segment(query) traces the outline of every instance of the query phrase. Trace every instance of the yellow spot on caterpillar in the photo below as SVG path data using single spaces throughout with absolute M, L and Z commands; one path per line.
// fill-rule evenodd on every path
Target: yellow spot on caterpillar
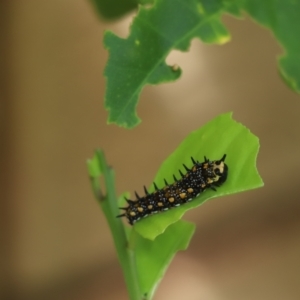
M 216 175 L 213 179 L 214 182 L 217 182 L 219 180 L 220 176 Z
M 160 208 L 161 206 L 162 208 L 163 204 L 162 202 L 158 202 L 157 204 Z
M 173 198 L 175 197 L 171 197 L 167 200 L 171 203 L 173 203 L 175 199 Z
M 169 192 L 169 191 L 165 193 L 165 198 L 169 198 L 171 196 Z
M 225 169 L 224 164 L 225 166 L 224 162 L 220 162 L 220 164 L 218 164 L 215 162 L 213 166 L 213 170 L 215 174 L 218 169 L 219 171 L 219 172 L 221 175 L 224 171 L 224 167 Z
M 195 165 L 192 169 L 193 172 L 196 172 L 197 169 Z
M 138 207 L 137 209 L 139 212 L 143 212 L 144 209 L 142 207 Z
M 208 184 L 210 184 L 214 181 L 210 178 L 208 178 L 207 181 Z
M 184 199 L 186 197 L 186 193 L 180 193 L 179 195 L 181 199 Z
M 132 211 L 128 214 L 130 214 L 130 216 L 135 216 L 136 214 L 136 213 Z
M 153 205 L 148 205 L 148 209 L 151 210 L 153 207 Z
M 203 166 L 204 169 L 207 169 L 208 168 L 208 164 L 206 162 Z
M 201 184 L 201 188 L 205 188 L 206 184 Z
M 191 188 L 189 188 L 187 189 L 188 193 L 193 193 L 193 189 Z

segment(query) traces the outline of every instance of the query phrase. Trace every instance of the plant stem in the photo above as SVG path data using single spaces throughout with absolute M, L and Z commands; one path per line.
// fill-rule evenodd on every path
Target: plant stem
M 115 190 L 114 179 L 114 172 L 107 164 L 105 160 L 104 154 L 101 150 L 97 150 L 96 154 L 98 159 L 99 167 L 103 174 L 107 193 L 105 197 L 101 196 L 100 190 L 95 190 L 97 186 L 93 181 L 100 179 L 98 178 L 92 178 L 92 182 L 92 186 L 105 215 L 111 230 L 119 261 L 122 267 L 125 280 L 129 294 L 130 300 L 140 300 L 142 296 L 139 286 L 137 270 L 135 264 L 135 255 L 133 249 L 128 249 L 128 242 L 124 227 L 120 219 L 116 218 L 119 212 Z

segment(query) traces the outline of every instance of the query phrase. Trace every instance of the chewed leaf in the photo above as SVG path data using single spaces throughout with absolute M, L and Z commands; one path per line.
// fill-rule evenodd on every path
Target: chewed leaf
M 182 72 L 178 66 L 168 66 L 165 62 L 167 55 L 174 49 L 184 51 L 188 50 L 191 40 L 196 37 L 201 38 L 207 42 L 212 42 L 223 43 L 229 39 L 228 34 L 224 27 L 219 20 L 219 12 L 222 6 L 221 1 L 217 0 L 205 0 L 200 2 L 197 0 L 157 0 L 151 8 L 140 7 L 139 11 L 132 24 L 129 36 L 125 39 L 120 38 L 110 32 L 106 32 L 104 40 L 104 44 L 109 51 L 109 59 L 104 74 L 107 79 L 107 87 L 105 99 L 105 105 L 109 112 L 109 123 L 116 123 L 121 126 L 130 127 L 137 125 L 140 121 L 136 113 L 136 107 L 139 95 L 143 87 L 148 84 L 156 84 L 164 82 L 168 82 L 176 80 Z
M 105 33 L 104 43 L 109 52 L 109 59 L 104 74 L 107 79 L 107 88 L 105 98 L 105 105 L 109 112 L 109 123 L 114 123 L 129 128 L 138 124 L 140 120 L 136 113 L 138 98 L 143 88 L 147 85 L 173 81 L 179 78 L 181 71 L 179 66 L 169 66 L 164 62 L 171 50 L 175 49 L 187 52 L 192 38 L 200 38 L 203 42 L 223 44 L 229 40 L 229 35 L 220 19 L 222 13 L 227 12 L 240 17 L 244 10 L 262 25 L 270 28 L 284 49 L 284 53 L 279 60 L 279 70 L 282 77 L 290 87 L 300 93 L 300 58 L 298 31 L 300 24 L 299 12 L 300 8 L 300 1 L 272 0 L 265 1 L 257 0 L 241 0 L 231 1 L 209 0 L 162 0 L 150 1 L 144 0 L 139 3 L 152 3 L 149 8 L 145 6 L 141 6 L 132 24 L 129 36 L 125 39 L 120 38 L 110 32 Z M 135 0 L 123 2 L 129 4 L 135 7 Z
M 178 168 L 185 170 L 181 167 L 183 163 L 189 167 L 191 164 L 190 156 L 202 162 L 205 155 L 212 160 L 217 160 L 221 158 L 223 154 L 227 154 L 226 163 L 229 169 L 227 181 L 215 191 L 211 190 L 207 190 L 194 200 L 179 207 L 170 209 L 168 211 L 149 216 L 135 223 L 134 228 L 139 234 L 146 238 L 153 240 L 159 235 L 165 231 L 167 227 L 179 220 L 187 210 L 198 206 L 207 200 L 216 197 L 261 187 L 263 182 L 256 168 L 256 160 L 259 148 L 259 139 L 249 131 L 246 127 L 232 119 L 230 112 L 219 116 L 201 128 L 191 133 L 169 157 L 162 165 L 155 179 L 156 183 L 160 189 L 165 185 L 164 178 L 169 182 L 173 182 L 172 177 L 174 173 L 179 178 Z M 153 188 L 149 191 L 153 192 Z

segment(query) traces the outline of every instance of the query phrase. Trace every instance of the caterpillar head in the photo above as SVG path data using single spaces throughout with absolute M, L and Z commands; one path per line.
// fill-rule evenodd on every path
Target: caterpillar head
M 218 186 L 222 184 L 226 181 L 228 173 L 228 167 L 225 163 L 226 154 L 224 154 L 222 158 L 219 160 L 213 161 L 212 164 L 213 173 L 214 175 L 213 180 L 216 186 L 217 184 Z

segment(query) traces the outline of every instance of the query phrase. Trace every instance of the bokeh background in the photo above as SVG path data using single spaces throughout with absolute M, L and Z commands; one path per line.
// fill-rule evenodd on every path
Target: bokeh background
M 0 276 L 1 299 L 28 300 L 111 300 L 127 299 L 126 289 L 106 221 L 91 192 L 86 167 L 86 159 L 92 156 L 95 148 L 102 147 L 110 164 L 115 168 L 118 192 L 142 190 L 142 185 L 150 183 L 163 160 L 175 149 L 186 135 L 221 113 L 233 111 L 234 118 L 247 126 L 261 139 L 261 150 L 258 157 L 258 168 L 265 182 L 265 188 L 213 200 L 188 213 L 184 218 L 197 223 L 197 230 L 188 250 L 177 255 L 160 286 L 154 299 L 191 300 L 300 300 L 300 206 L 299 201 L 300 97 L 289 89 L 280 78 L 276 64 L 278 55 L 283 52 L 269 31 L 259 26 L 247 17 L 242 21 L 224 15 L 224 21 L 232 35 L 232 41 L 222 46 L 206 45 L 194 39 L 189 53 L 172 52 L 167 60 L 171 64 L 179 64 L 183 70 L 182 78 L 174 83 L 145 88 L 137 111 L 143 122 L 135 129 L 127 130 L 106 124 L 107 114 L 103 106 L 105 80 L 102 74 L 108 54 L 101 44 L 104 30 L 109 29 L 126 38 L 132 14 L 114 23 L 101 22 L 88 0 L 17 1 L 1 1 L 1 132 L 0 158 L 1 168 L 0 212 L 1 246 Z

